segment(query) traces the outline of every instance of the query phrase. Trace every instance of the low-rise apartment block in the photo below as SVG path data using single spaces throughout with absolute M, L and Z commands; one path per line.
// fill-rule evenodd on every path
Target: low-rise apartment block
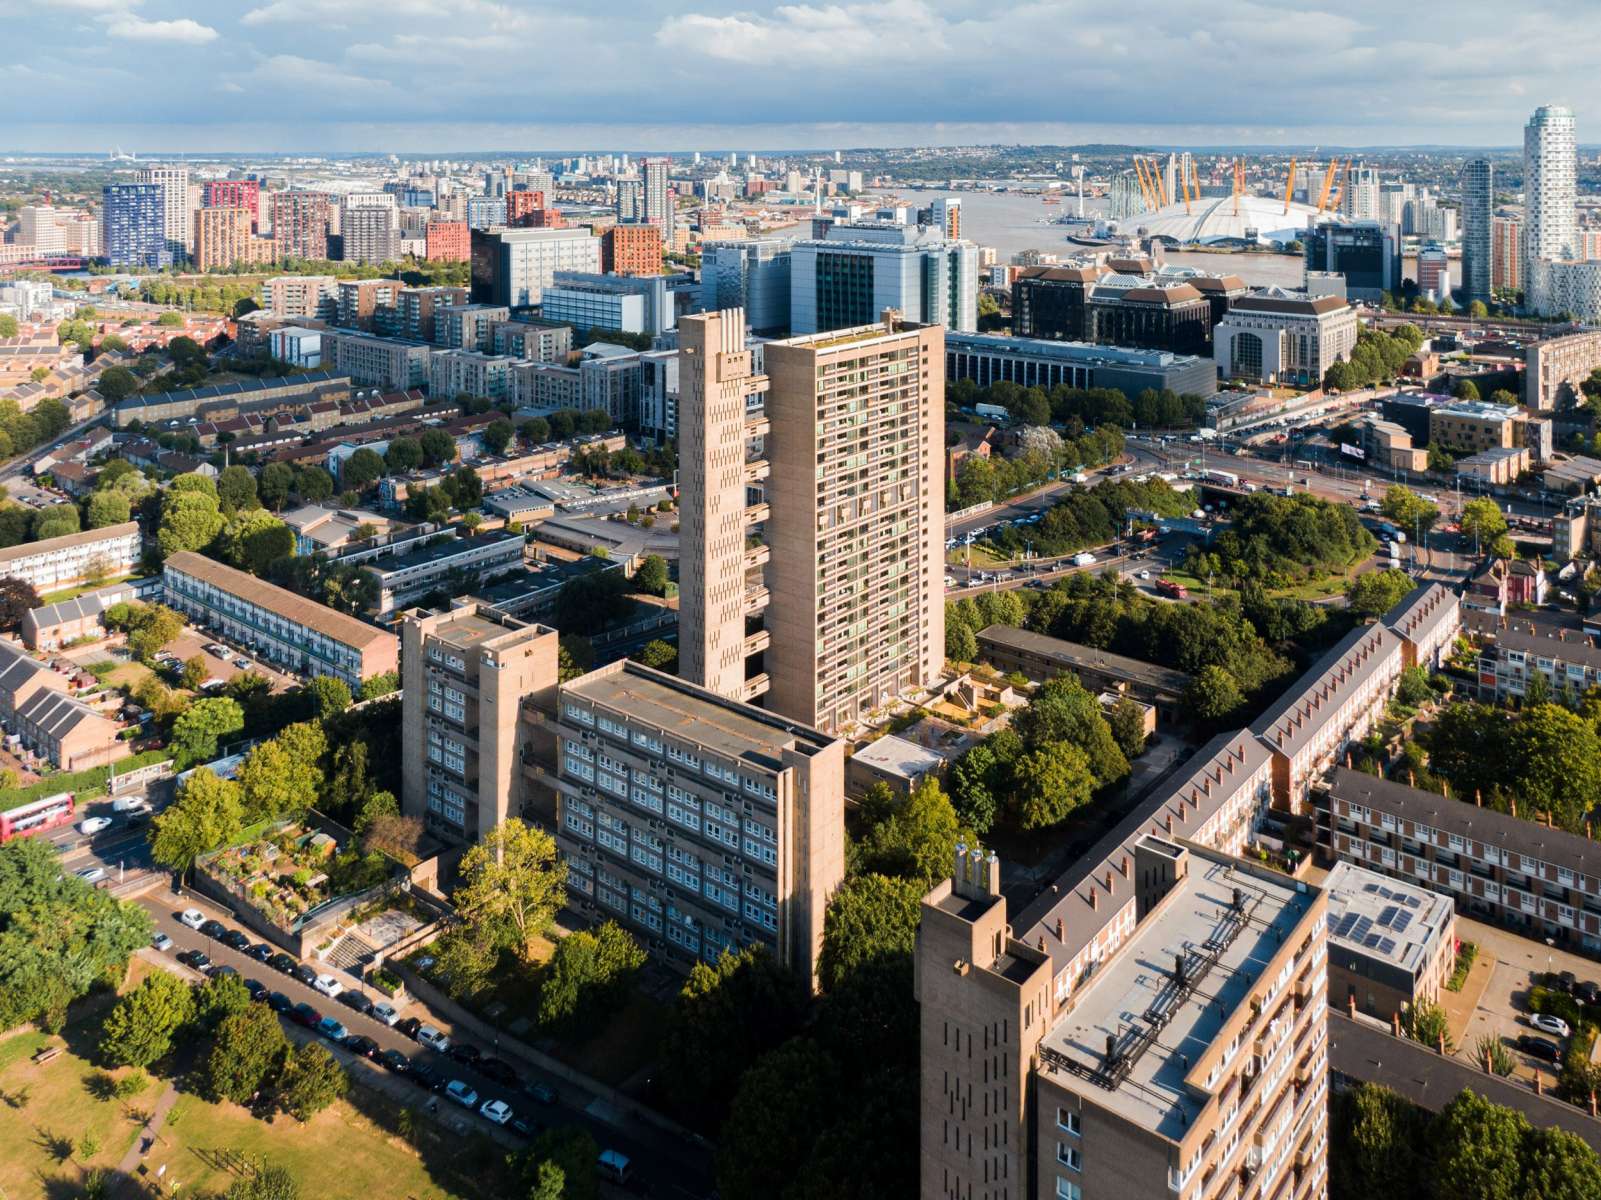
M 1329 850 L 1338 858 L 1451 896 L 1460 912 L 1504 925 L 1526 936 L 1590 954 L 1601 953 L 1601 848 L 1588 838 L 1536 823 L 1533 812 L 1518 816 L 1338 766 L 1328 778 L 1323 797 Z
M 55 651 L 80 638 L 101 638 L 107 633 L 102 617 L 109 607 L 137 599 L 137 589 L 130 584 L 117 584 L 55 604 L 32 609 L 24 615 L 18 630 L 24 645 L 33 650 Z
M 22 580 L 42 594 L 78 584 L 96 576 L 106 580 L 129 574 L 142 558 L 142 543 L 138 523 L 131 521 L 95 530 L 87 530 L 41 541 L 16 545 L 0 550 L 0 576 Z
M 477 841 L 507 817 L 522 813 L 520 713 L 524 703 L 553 709 L 558 672 L 558 637 L 554 629 L 514 620 L 485 605 L 469 604 L 440 613 L 412 612 L 403 620 L 403 813 L 421 818 L 430 831 L 455 844 Z
M 917 938 L 915 979 L 921 1019 L 921 1196 L 926 1200 L 1128 1196 L 1313 1198 L 1326 1194 L 1327 1102 L 1326 897 L 1315 888 L 1189 843 L 1146 834 L 1134 842 L 1125 871 L 1110 881 L 1105 903 L 1125 928 L 1119 945 L 1097 957 L 1093 971 L 1069 997 L 1053 997 L 1051 983 L 1065 932 L 1012 937 L 995 858 L 959 846 L 955 874 L 925 896 Z
M 431 396 L 451 398 L 464 394 L 499 400 L 511 394 L 511 369 L 522 360 L 506 356 L 495 356 L 468 349 L 435 350 L 429 360 L 429 382 Z
M 398 669 L 398 641 L 394 635 L 277 586 L 193 552 L 181 551 L 165 559 L 163 581 L 167 604 L 207 628 L 251 648 L 277 667 L 308 677 L 326 675 L 341 679 L 355 691 L 369 677 Z
M 1454 971 L 1456 956 L 1456 915 L 1452 899 L 1430 889 L 1374 872 L 1348 860 L 1337 863 L 1322 885 L 1328 896 L 1329 998 L 1337 1012 L 1353 1008 L 1385 1022 L 1415 1003 L 1436 1002 Z
M 991 625 L 978 634 L 980 657 L 1004 672 L 1017 671 L 1039 682 L 1063 673 L 1074 673 L 1088 691 L 1124 694 L 1156 708 L 1159 719 L 1165 723 L 1183 723 L 1188 719 L 1184 711 L 1184 698 L 1191 679 L 1186 673 L 1092 647 L 1009 626 Z
M 321 360 L 324 367 L 350 377 L 355 383 L 400 390 L 427 386 L 430 381 L 430 359 L 433 349 L 426 343 L 386 338 L 344 330 L 325 331 L 321 340 Z
M 522 534 L 501 530 L 463 538 L 448 532 L 412 551 L 373 559 L 364 564 L 365 570 L 376 579 L 378 598 L 376 613 L 384 614 L 414 602 L 418 598 L 445 587 L 457 593 L 469 591 L 521 567 L 526 541 Z
M 0 643 L 0 722 L 30 750 L 64 770 L 84 770 L 127 756 L 130 744 L 118 740 L 119 726 L 69 695 L 70 683 L 66 676 L 8 643 Z
M 559 844 L 569 865 L 568 886 L 579 909 L 617 920 L 643 937 L 655 956 L 680 966 L 717 958 L 724 949 L 754 944 L 769 946 L 776 959 L 808 978 L 815 976 L 827 900 L 844 876 L 844 744 L 814 729 L 625 660 L 562 685 L 554 718 L 525 705 L 530 722 L 554 730 L 555 769 L 542 777 L 556 790 Z
M 1472 613 L 1467 627 L 1480 643 L 1477 664 L 1478 693 L 1481 700 L 1499 702 L 1525 699 L 1535 676 L 1541 676 L 1547 697 L 1559 701 L 1566 695 L 1581 697 L 1592 687 L 1601 686 L 1601 651 L 1582 627 L 1542 613 L 1515 613 L 1502 617 L 1486 613 Z

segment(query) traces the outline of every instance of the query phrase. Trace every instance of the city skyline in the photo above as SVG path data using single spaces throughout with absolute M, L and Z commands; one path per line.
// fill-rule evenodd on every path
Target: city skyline
M 1197 29 L 1140 13 L 1096 12 L 1079 3 L 1046 1 L 993 20 L 971 3 L 910 0 L 742 7 L 699 0 L 653 0 L 622 14 L 546 13 L 490 0 L 261 0 L 226 12 L 188 0 L 0 0 L 19 52 L 5 69 L 20 86 L 7 152 L 103 152 L 118 144 L 176 154 L 212 151 L 462 153 L 454 145 L 485 152 L 609 145 L 659 152 L 723 146 L 773 149 L 1010 143 L 1259 146 L 1450 146 L 1510 149 L 1527 110 L 1540 102 L 1594 109 L 1598 86 L 1588 77 L 1594 38 L 1572 4 L 1553 1 L 1507 13 L 1483 3 L 1463 5 L 1458 30 L 1493 29 L 1444 41 L 1427 10 L 1394 11 L 1370 1 L 1284 23 L 1241 1 Z M 1293 58 L 1299 63 L 1293 89 L 1199 89 L 1190 70 Z M 991 63 L 1022 60 L 1053 44 L 1072 62 L 1072 89 L 1054 94 L 1030 71 L 996 73 Z M 736 107 L 707 107 L 708 90 L 740 98 Z M 408 87 L 421 76 L 455 81 L 450 89 Z M 1154 74 L 1140 65 L 1163 61 L 1177 69 Z M 740 119 L 719 123 L 708 114 L 730 111 Z

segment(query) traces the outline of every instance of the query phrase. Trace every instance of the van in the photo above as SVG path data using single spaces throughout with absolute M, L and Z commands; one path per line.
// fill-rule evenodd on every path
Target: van
M 621 1184 L 627 1183 L 631 1177 L 631 1164 L 629 1158 L 618 1151 L 606 1149 L 599 1154 L 597 1161 L 597 1171 L 602 1178 Z
M 114 799 L 112 803 L 112 810 L 116 813 L 125 813 L 143 810 L 148 804 L 143 796 L 127 796 Z

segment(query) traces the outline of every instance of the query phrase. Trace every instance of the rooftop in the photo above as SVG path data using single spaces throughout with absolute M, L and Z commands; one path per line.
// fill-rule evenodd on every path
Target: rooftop
M 784 749 L 803 754 L 817 753 L 835 741 L 823 732 L 733 700 L 625 659 L 563 685 L 562 696 L 579 696 L 625 716 L 627 721 L 652 725 L 668 735 L 767 770 L 781 769 Z
M 116 406 L 120 411 L 174 403 L 240 397 L 257 392 L 295 389 L 312 390 L 320 385 L 332 383 L 350 384 L 350 376 L 330 371 L 320 371 L 285 377 L 267 377 L 248 379 L 226 384 L 147 395 L 130 397 Z
M 548 632 L 544 627 L 516 620 L 477 606 L 469 605 L 452 611 L 447 618 L 430 632 L 430 637 L 462 650 L 474 649 L 489 641 L 512 634 L 536 635 Z
M 134 588 L 125 584 L 117 584 L 51 605 L 45 605 L 30 611 L 36 626 L 43 628 L 100 614 L 113 605 L 134 598 Z
M 1460 610 L 1460 602 L 1453 591 L 1441 584 L 1426 584 L 1416 587 L 1382 617 L 1382 623 L 1397 635 L 1414 643 L 1426 642 L 1443 622 L 1455 622 L 1455 614 Z
M 853 760 L 885 773 L 910 781 L 918 780 L 928 773 L 942 768 L 945 760 L 940 756 L 910 741 L 891 734 L 876 739 L 853 754 Z
M 117 525 L 90 530 L 85 530 L 35 542 L 23 543 L 0 550 L 0 564 L 12 562 L 79 546 L 118 540 L 132 536 L 138 537 L 139 529 L 137 522 L 130 521 Z
M 1326 722 L 1336 717 L 1344 698 L 1381 667 L 1390 654 L 1399 649 L 1399 641 L 1385 624 L 1357 627 L 1285 691 L 1284 695 L 1250 726 L 1251 731 L 1264 740 L 1270 748 L 1292 758 L 1317 737 Z
M 1010 626 L 990 625 L 978 633 L 981 651 L 986 644 L 1001 646 L 1032 654 L 1046 656 L 1065 670 L 1091 670 L 1145 685 L 1159 691 L 1180 695 L 1189 686 L 1190 678 L 1186 673 L 1085 645 Z
M 1329 897 L 1327 916 L 1330 951 L 1338 949 L 1394 965 L 1415 977 L 1431 952 L 1431 945 L 1450 923 L 1454 912 L 1454 901 L 1443 894 L 1374 872 L 1349 861 L 1340 861 L 1322 884 Z
M 165 566 L 278 614 L 289 620 L 321 634 L 336 642 L 358 649 L 395 639 L 393 635 L 358 619 L 191 551 L 180 551 L 166 558 Z
M 382 575 L 442 562 L 496 545 L 514 543 L 522 544 L 525 540 L 522 534 L 505 530 L 496 530 L 469 537 L 458 537 L 443 533 L 439 540 L 405 553 L 375 560 L 363 565 Z
M 1110 1081 L 1097 1080 L 1096 1102 L 1126 1120 L 1169 1140 L 1178 1141 L 1206 1103 L 1185 1082 L 1190 1063 L 1198 1062 L 1237 1009 L 1246 1002 L 1265 969 L 1316 903 L 1318 892 L 1287 877 L 1278 878 L 1247 871 L 1234 860 L 1190 848 L 1188 870 L 1155 910 L 1081 988 L 1075 1003 L 1042 1041 L 1042 1046 L 1081 1066 L 1093 1078 L 1105 1068 L 1108 1038 L 1115 1039 L 1117 1062 Z M 1178 956 L 1184 957 L 1187 983 L 1174 979 L 1173 968 Z
M 1176 355 L 1168 351 L 1121 348 L 1089 343 L 1010 337 L 948 330 L 945 339 L 947 349 L 1020 355 L 1031 355 L 1080 363 L 1118 367 L 1164 368 L 1199 360 L 1192 356 Z

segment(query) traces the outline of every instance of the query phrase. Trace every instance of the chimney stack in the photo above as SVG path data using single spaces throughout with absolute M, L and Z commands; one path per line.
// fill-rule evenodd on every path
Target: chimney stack
M 1056 921 L 1056 935 L 1059 941 L 1065 941 L 1065 921 L 1059 916 Z

